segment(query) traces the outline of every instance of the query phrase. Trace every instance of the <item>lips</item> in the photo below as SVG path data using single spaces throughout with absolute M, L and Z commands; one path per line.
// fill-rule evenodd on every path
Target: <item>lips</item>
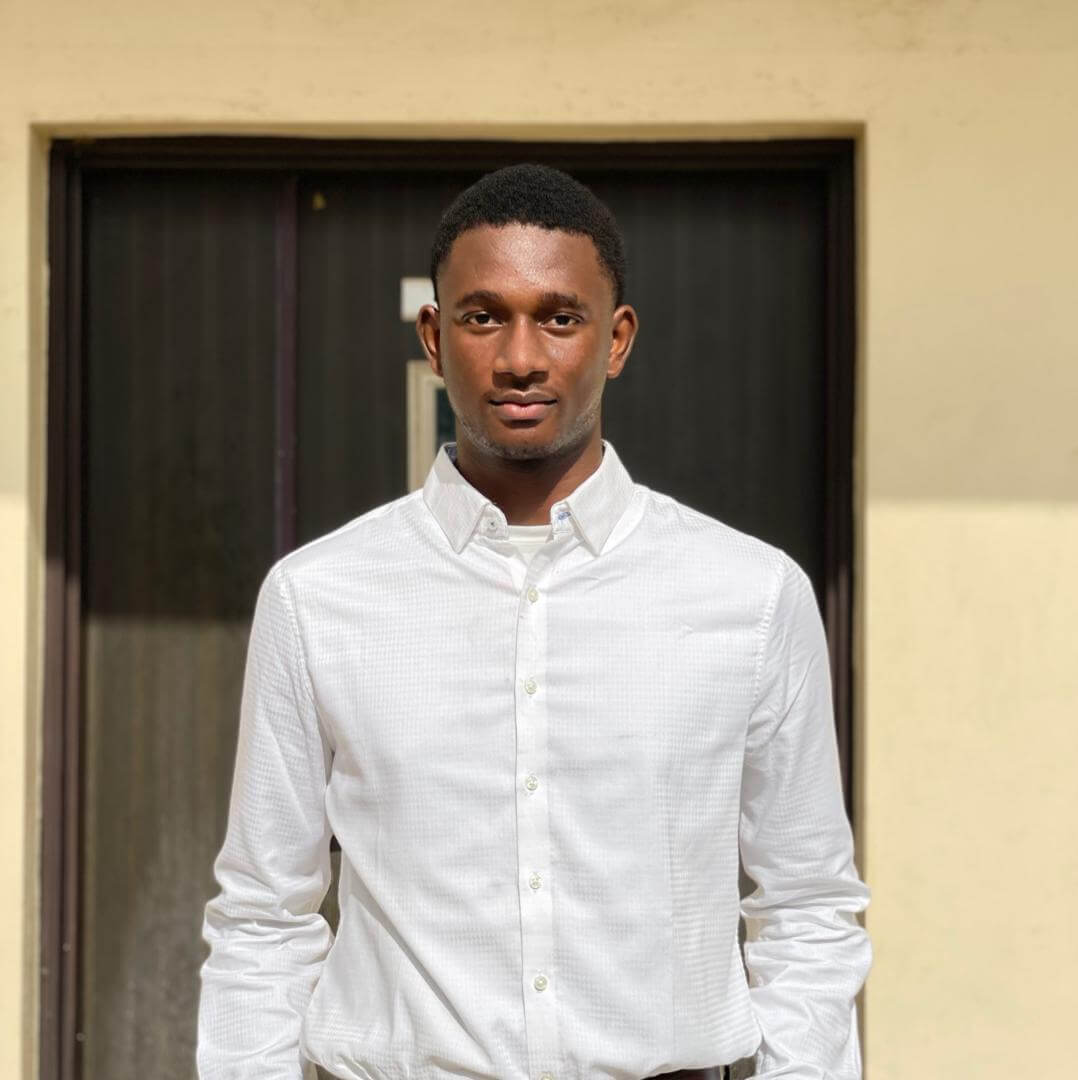
M 506 420 L 539 420 L 554 406 L 555 401 L 533 392 L 528 394 L 508 393 L 502 397 L 491 399 L 491 404 L 496 414 Z

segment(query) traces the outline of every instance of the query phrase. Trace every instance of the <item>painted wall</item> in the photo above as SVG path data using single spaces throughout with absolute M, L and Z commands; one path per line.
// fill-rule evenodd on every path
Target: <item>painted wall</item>
M 656 0 L 376 4 L 344 0 L 161 3 L 155 0 L 0 0 L 0 596 L 0 851 L 0 1077 L 33 1076 L 37 929 L 37 771 L 42 621 L 45 252 L 44 156 L 50 134 L 197 132 L 666 138 L 858 133 L 861 138 L 861 331 L 859 416 L 861 864 L 876 894 L 868 919 L 878 957 L 866 994 L 866 1062 L 870 1080 L 999 1078 L 1050 1071 L 1069 1058 L 1072 1018 L 1078 1008 L 1078 940 L 1071 918 L 1078 886 L 1078 810 L 1073 779 L 1078 752 L 1078 256 L 1078 6 L 1069 0 Z

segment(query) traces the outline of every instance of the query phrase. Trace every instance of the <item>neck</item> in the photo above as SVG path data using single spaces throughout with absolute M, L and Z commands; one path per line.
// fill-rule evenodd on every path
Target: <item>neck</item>
M 536 525 L 549 523 L 552 506 L 567 496 L 599 467 L 603 453 L 600 433 L 597 427 L 587 442 L 560 456 L 531 459 L 509 459 L 486 453 L 458 435 L 456 464 L 461 473 L 469 483 L 499 507 L 511 525 Z

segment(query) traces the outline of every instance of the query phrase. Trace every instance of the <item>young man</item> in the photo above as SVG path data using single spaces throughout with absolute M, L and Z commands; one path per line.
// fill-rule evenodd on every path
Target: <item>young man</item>
M 438 305 L 422 308 L 417 331 L 433 369 L 443 377 L 457 421 L 457 442 L 441 448 L 423 490 L 376 509 L 281 560 L 263 583 L 252 626 L 228 833 L 215 867 L 221 893 L 207 905 L 198 1061 L 202 1080 L 298 1080 L 313 1061 L 338 1078 L 544 1080 L 725 1075 L 724 1066 L 755 1054 L 758 1077 L 851 1080 L 861 1074 L 854 1001 L 870 965 L 870 945 L 856 918 L 869 897 L 855 870 L 841 794 L 824 633 L 808 579 L 784 553 L 633 482 L 599 427 L 603 384 L 623 372 L 638 320 L 623 300 L 624 254 L 612 215 L 586 188 L 554 169 L 521 165 L 488 175 L 463 193 L 442 218 L 431 257 Z M 340 923 L 335 941 L 318 910 L 330 880 L 329 836 L 341 843 Z M 738 849 L 757 889 L 739 905 L 747 923 L 746 979 L 738 949 Z

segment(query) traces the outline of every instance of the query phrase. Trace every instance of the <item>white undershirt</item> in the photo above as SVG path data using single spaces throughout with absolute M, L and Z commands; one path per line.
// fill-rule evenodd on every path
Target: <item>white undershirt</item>
M 550 538 L 551 528 L 549 524 L 540 525 L 508 525 L 508 539 L 514 546 L 527 564 L 529 564 L 537 550 Z

